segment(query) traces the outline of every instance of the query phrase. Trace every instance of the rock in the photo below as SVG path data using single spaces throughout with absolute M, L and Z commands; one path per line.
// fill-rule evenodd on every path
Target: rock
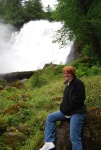
M 87 150 L 94 150 L 98 149 L 96 150 L 101 150 L 101 107 L 93 107 L 88 109 L 87 120 L 86 118 L 85 123 L 84 125 L 82 137 L 83 141 L 83 144 L 84 150 L 86 149 Z
M 48 63 L 49 64 L 46 63 L 43 68 L 45 68 L 53 66 L 57 66 L 57 64 L 53 64 L 52 62 Z
M 29 79 L 23 78 L 25 79 L 20 80 L 21 83 L 23 83 L 27 81 Z
M 6 132 L 3 136 L 3 142 L 8 145 L 11 145 L 9 146 L 13 149 L 11 150 L 17 150 L 17 145 L 19 141 L 20 143 L 24 142 L 26 139 L 25 135 L 21 133 L 16 130 L 15 132 Z
M 21 109 L 23 109 L 27 108 L 27 104 L 24 102 L 19 102 L 14 105 L 7 107 L 9 108 L 4 109 L 3 113 L 4 115 L 7 114 L 14 114 L 18 113 Z
M 30 128 L 21 123 L 21 124 L 18 125 L 17 128 L 18 131 L 25 134 L 25 135 L 29 135 L 28 136 L 32 134 L 33 130 L 33 129 Z
M 56 144 L 56 150 L 68 150 L 66 149 L 71 150 L 71 145 L 69 132 L 69 128 L 70 124 L 69 121 L 61 121 L 56 130 L 56 141 L 55 146 Z
M 84 123 L 82 135 L 83 147 L 84 150 L 101 150 L 101 107 L 91 107 L 93 108 L 88 108 L 87 115 L 87 117 Z M 61 121 L 59 125 L 57 126 L 56 133 L 56 150 L 71 150 L 71 144 L 69 134 L 69 121 Z
M 11 82 L 10 83 L 15 81 L 24 79 L 24 78 L 28 79 L 33 75 L 35 71 L 24 71 L 22 72 L 14 72 L 2 74 L 0 74 L 0 78 L 7 80 L 7 82 Z

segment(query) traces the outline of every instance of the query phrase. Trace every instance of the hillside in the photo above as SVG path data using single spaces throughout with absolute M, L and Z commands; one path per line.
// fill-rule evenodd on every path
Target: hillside
M 63 92 L 64 88 L 64 78 L 62 72 L 63 65 L 57 65 L 59 66 L 51 65 L 41 70 L 35 71 L 34 75 L 25 82 L 23 84 L 20 80 L 11 83 L 7 83 L 5 80 L 1 80 L 0 83 L 0 150 L 31 150 L 35 150 L 36 148 L 41 142 L 43 138 L 44 126 L 46 117 L 48 113 L 55 111 L 59 109 L 59 105 L 62 99 Z M 86 65 L 75 62 L 75 66 L 77 70 L 77 77 L 79 77 L 84 82 L 86 89 L 86 100 L 85 102 L 88 107 L 99 106 L 101 106 L 101 66 L 94 66 L 90 67 Z

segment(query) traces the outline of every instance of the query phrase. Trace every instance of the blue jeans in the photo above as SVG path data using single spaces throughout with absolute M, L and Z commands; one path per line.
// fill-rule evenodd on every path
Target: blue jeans
M 70 119 L 70 139 L 72 143 L 72 150 L 83 150 L 82 145 L 81 135 L 82 127 L 85 117 L 85 114 L 75 114 L 71 116 Z M 64 121 L 68 120 L 65 116 L 61 111 L 58 111 L 54 112 L 48 115 L 46 119 L 46 122 L 44 136 L 44 142 L 55 142 L 56 132 L 56 121 Z

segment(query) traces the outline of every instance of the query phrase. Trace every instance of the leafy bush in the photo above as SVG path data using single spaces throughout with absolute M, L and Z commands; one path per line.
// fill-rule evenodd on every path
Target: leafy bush
M 48 84 L 49 82 L 53 81 L 53 78 L 55 81 L 55 78 L 60 77 L 61 73 L 62 75 L 62 70 L 63 66 L 61 65 L 57 66 L 53 65 L 51 65 L 47 67 L 42 70 L 38 70 L 37 73 L 36 71 L 30 81 L 31 82 L 33 82 L 31 84 L 33 88 L 39 87 L 37 88 L 39 88 L 43 86 Z
M 85 45 L 85 47 L 83 49 L 83 55 L 86 56 L 91 57 L 93 54 L 93 49 L 91 45 Z
M 32 84 L 31 84 L 33 88 L 39 87 L 38 88 L 42 86 L 47 84 L 48 83 L 48 79 L 47 75 L 44 75 L 41 71 L 37 71 L 39 72 L 36 72 L 32 78 Z
M 81 78 L 83 81 L 85 85 L 86 89 L 86 105 L 89 106 L 101 106 L 101 76 L 94 76 L 86 77 L 87 76 Z
M 82 57 L 84 58 L 80 58 L 71 63 L 70 65 L 74 66 L 76 69 L 77 75 L 76 73 L 77 77 L 86 76 L 100 75 L 101 73 L 101 67 L 99 59 L 98 58 L 98 62 L 97 60 L 94 66 L 93 63 L 94 65 L 94 60 L 93 62 L 94 58 L 93 57 L 89 58 L 91 57 Z
M 56 66 L 54 70 L 54 74 L 55 76 L 59 76 L 60 77 L 61 76 L 64 65 L 59 65 L 57 66 Z
M 97 75 L 101 75 L 101 67 L 97 66 L 92 66 L 89 70 L 89 74 L 94 76 Z

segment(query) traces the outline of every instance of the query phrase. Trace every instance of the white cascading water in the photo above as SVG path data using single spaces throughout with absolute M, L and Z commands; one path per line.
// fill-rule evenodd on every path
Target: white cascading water
M 72 43 L 71 41 L 65 48 L 59 48 L 59 44 L 57 43 L 52 43 L 54 34 L 55 36 L 55 31 L 56 31 L 61 28 L 62 24 L 59 22 L 49 22 L 45 20 L 41 20 L 39 21 L 31 21 L 24 25 L 19 32 L 17 32 L 13 33 L 11 38 L 8 43 L 9 44 L 6 43 L 4 47 L 4 50 L 0 51 L 0 73 L 4 73 L 20 71 L 30 71 L 40 69 L 42 69 L 46 63 L 61 64 L 65 64 L 66 62 L 67 56 L 69 55 Z

